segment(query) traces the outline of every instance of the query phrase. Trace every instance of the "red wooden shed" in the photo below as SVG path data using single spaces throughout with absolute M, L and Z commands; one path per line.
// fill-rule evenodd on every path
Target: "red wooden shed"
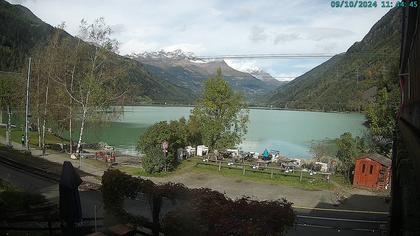
M 366 187 L 374 189 L 388 189 L 390 185 L 391 171 L 391 159 L 381 155 L 374 153 L 376 154 L 370 154 L 364 155 L 356 159 L 354 175 L 353 184 L 355 186 Z

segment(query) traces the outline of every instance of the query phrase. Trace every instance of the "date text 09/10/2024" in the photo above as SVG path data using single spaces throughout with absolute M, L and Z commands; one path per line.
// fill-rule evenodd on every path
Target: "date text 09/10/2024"
M 414 7 L 414 8 L 418 7 L 418 2 L 416 1 L 406 1 L 408 2 L 400 1 L 369 1 L 357 0 L 349 1 L 345 0 L 347 1 L 331 1 L 331 4 L 330 4 L 332 8 L 375 8 L 379 7 L 383 8 L 404 7 Z

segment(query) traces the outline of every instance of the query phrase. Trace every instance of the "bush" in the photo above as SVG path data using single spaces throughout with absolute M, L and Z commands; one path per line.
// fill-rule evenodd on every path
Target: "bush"
M 167 183 L 159 186 L 148 180 L 132 177 L 117 170 L 107 170 L 102 177 L 104 207 L 107 213 L 113 214 L 124 223 L 131 223 L 135 225 L 148 225 L 152 227 L 155 235 L 161 230 L 167 235 L 282 235 L 294 224 L 295 214 L 291 206 L 292 204 L 284 199 L 275 201 L 257 201 L 244 197 L 238 200 L 229 199 L 222 193 L 205 188 L 195 189 L 190 189 L 181 184 Z M 140 192 L 153 199 L 152 209 L 153 223 L 149 222 L 144 218 L 132 215 L 123 209 L 124 198 L 136 198 Z M 162 229 L 160 225 L 160 209 L 162 205 L 162 199 L 168 199 L 177 203 L 177 207 L 162 217 Z
M 146 156 L 143 161 L 146 172 L 151 173 L 156 173 L 162 171 L 166 165 L 169 170 L 174 169 L 178 163 L 177 154 L 177 149 L 199 142 L 200 135 L 195 123 L 191 121 L 187 122 L 185 118 L 181 118 L 181 119 L 168 122 L 166 121 L 159 122 L 150 127 L 140 138 L 138 142 L 137 149 L 143 152 Z M 162 144 L 165 140 L 169 143 L 167 157 L 163 159 Z
M 244 197 L 235 201 L 227 198 L 222 194 L 218 192 L 206 189 L 199 189 L 186 204 L 181 206 L 170 212 L 163 218 L 163 228 L 165 235 L 264 235 L 283 235 L 294 222 L 295 216 L 290 203 L 285 200 L 269 201 L 257 201 Z
M 142 158 L 142 166 L 145 171 L 150 174 L 154 173 L 158 173 L 162 171 L 164 168 L 167 161 L 167 158 L 165 158 L 161 149 L 156 147 L 150 147 L 145 150 L 145 154 Z

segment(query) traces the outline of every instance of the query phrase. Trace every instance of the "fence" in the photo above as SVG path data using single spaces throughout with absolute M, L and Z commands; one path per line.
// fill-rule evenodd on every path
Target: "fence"
M 242 175 L 246 175 L 247 171 L 264 174 L 269 174 L 272 180 L 276 174 L 280 174 L 286 176 L 292 176 L 299 177 L 300 183 L 304 178 L 308 178 L 307 174 L 303 174 L 307 172 L 302 169 L 296 170 L 292 169 L 292 170 L 282 167 L 272 167 L 267 165 L 269 164 L 265 162 L 249 163 L 238 163 L 231 161 L 220 160 L 204 159 L 207 161 L 199 162 L 198 161 L 197 165 L 206 165 L 218 167 L 218 171 L 220 171 L 224 168 L 242 170 Z M 325 176 L 327 182 L 329 182 L 331 173 L 318 172 L 316 173 L 320 175 Z M 288 174 L 289 170 L 293 173 Z M 294 173 L 300 173 L 297 175 Z M 314 178 L 316 177 L 311 177 Z

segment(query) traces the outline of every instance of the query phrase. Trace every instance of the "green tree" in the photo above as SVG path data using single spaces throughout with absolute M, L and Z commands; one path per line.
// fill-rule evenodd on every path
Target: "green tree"
M 19 105 L 21 99 L 23 94 L 22 95 L 21 85 L 23 82 L 21 75 L 13 73 L 0 73 L 0 109 L 6 109 L 7 114 L 6 133 L 6 142 L 8 146 L 12 146 L 11 139 L 11 123 L 12 109 Z
M 338 151 L 337 152 L 336 156 L 337 158 L 340 162 L 340 168 L 341 170 L 344 174 L 348 181 L 349 179 L 350 181 L 350 175 L 352 168 L 353 170 L 355 158 L 360 154 L 360 151 L 357 144 L 356 139 L 353 138 L 351 133 L 345 132 L 347 133 L 342 134 L 337 140 Z
M 210 150 L 227 148 L 232 147 L 240 143 L 247 131 L 248 115 L 249 112 L 245 104 L 242 96 L 238 93 L 234 92 L 222 76 L 221 69 L 219 68 L 215 77 L 213 78 L 209 78 L 204 84 L 204 89 L 202 97 L 197 103 L 196 107 L 192 110 L 192 119 L 199 121 L 202 138 L 205 145 L 209 146 Z
M 192 146 L 196 146 L 202 144 L 203 142 L 202 135 L 200 127 L 200 121 L 195 118 L 197 117 L 191 116 L 190 117 L 187 124 L 188 131 L 187 143 Z
M 388 153 L 390 148 L 389 145 L 392 141 L 392 138 L 396 123 L 396 112 L 398 100 L 395 92 L 397 89 L 393 92 L 388 92 L 387 88 L 384 87 L 378 91 L 375 102 L 369 104 L 366 110 L 366 116 L 369 123 L 371 132 L 375 137 L 377 141 L 377 144 L 381 153 L 386 154 Z
M 71 129 L 71 123 L 72 119 L 77 119 L 80 123 L 80 128 L 76 153 L 79 154 L 83 138 L 86 122 L 101 120 L 108 118 L 115 118 L 120 112 L 119 107 L 117 107 L 118 101 L 122 101 L 128 89 L 128 85 L 123 79 L 126 72 L 126 69 L 122 62 L 115 54 L 118 49 L 118 42 L 111 38 L 112 33 L 110 27 L 105 23 L 103 18 L 98 18 L 94 23 L 90 24 L 82 20 L 80 27 L 80 33 L 79 38 L 83 40 L 76 41 L 66 39 L 60 40 L 56 51 L 57 59 L 54 65 L 59 68 L 53 79 L 59 86 L 62 92 L 61 96 L 66 96 L 66 101 L 62 102 L 62 106 L 66 107 L 65 112 L 69 121 L 69 129 Z M 75 113 L 80 114 L 78 117 L 73 117 Z
M 64 73 L 63 69 L 62 56 L 65 54 L 60 50 L 63 33 L 64 24 L 63 24 L 54 29 L 54 31 L 46 45 L 42 44 L 34 51 L 31 75 L 33 84 L 31 94 L 32 94 L 31 105 L 33 112 L 34 110 L 32 119 L 36 119 L 36 128 L 38 132 L 38 145 L 44 150 L 46 146 L 45 139 L 47 129 L 47 125 L 63 118 L 63 109 L 62 99 L 58 98 L 59 88 L 54 82 L 55 77 L 59 77 Z M 57 118 L 52 119 L 53 115 Z

